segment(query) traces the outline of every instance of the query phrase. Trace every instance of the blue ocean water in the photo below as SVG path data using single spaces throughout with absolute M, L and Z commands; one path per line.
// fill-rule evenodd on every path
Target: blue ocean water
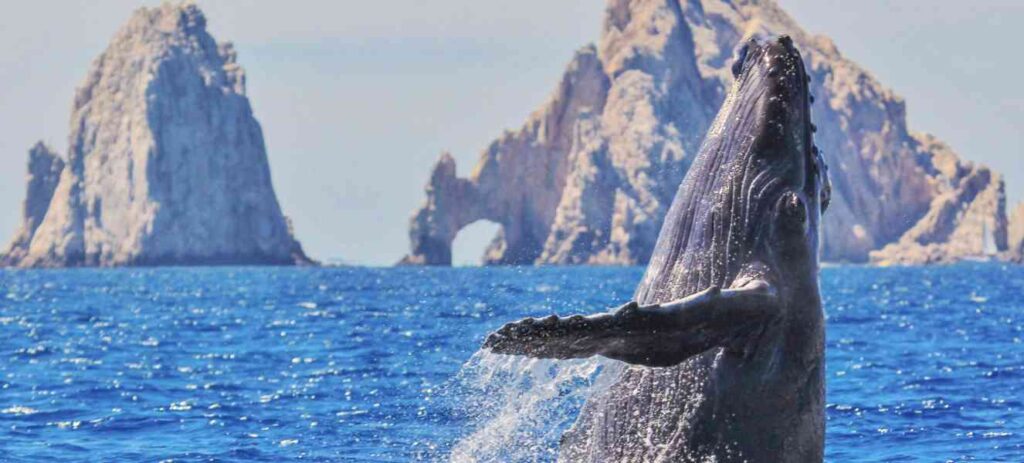
M 546 459 L 564 423 L 496 421 L 501 409 L 527 410 L 485 385 L 517 383 L 518 367 L 544 375 L 560 366 L 509 362 L 500 376 L 472 378 L 502 362 L 476 353 L 486 333 L 510 319 L 553 312 L 588 312 L 627 300 L 641 275 L 640 268 L 463 268 L 459 269 L 265 268 L 0 271 L 5 297 L 0 303 L 0 461 L 399 461 L 444 459 L 478 430 L 510 423 L 532 428 L 532 453 Z M 929 268 L 825 268 L 821 277 L 828 321 L 828 406 L 827 457 L 829 461 L 1023 461 L 1024 447 L 1024 267 L 980 264 Z M 570 422 L 578 400 L 561 388 L 548 401 Z

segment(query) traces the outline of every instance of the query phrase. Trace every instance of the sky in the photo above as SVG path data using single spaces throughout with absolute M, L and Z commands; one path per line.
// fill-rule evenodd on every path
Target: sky
M 520 0 L 513 2 L 469 0 L 396 0 L 380 2 L 345 0 L 293 0 L 285 3 L 244 0 L 199 0 L 214 38 L 233 41 L 247 75 L 248 95 L 264 131 L 275 189 L 285 213 L 293 219 L 298 238 L 312 257 L 369 265 L 390 265 L 408 250 L 407 228 L 410 215 L 424 200 L 423 188 L 430 169 L 443 150 L 451 151 L 462 175 L 470 171 L 483 148 L 505 130 L 518 128 L 549 96 L 574 50 L 598 38 L 604 2 L 596 0 Z M 1024 66 L 1016 56 L 1017 26 L 1024 18 L 1024 1 L 862 0 L 778 0 L 808 32 L 830 35 L 841 51 L 907 100 L 910 129 L 935 133 L 967 159 L 987 164 L 1005 175 L 1011 205 L 1024 197 L 1024 89 L 1019 83 Z M 6 6 L 0 34 L 0 155 L 0 242 L 12 236 L 19 223 L 28 148 L 40 139 L 65 154 L 72 96 L 92 61 L 135 8 L 158 2 L 115 0 L 17 2 Z M 476 263 L 497 226 L 480 222 L 459 233 L 453 252 L 456 264 Z

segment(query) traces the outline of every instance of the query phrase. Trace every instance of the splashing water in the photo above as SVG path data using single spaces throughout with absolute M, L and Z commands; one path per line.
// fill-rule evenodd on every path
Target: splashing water
M 567 361 L 542 360 L 492 354 L 485 351 L 478 351 L 463 367 L 456 380 L 464 395 L 461 405 L 471 424 L 470 433 L 456 442 L 450 456 L 452 462 L 485 461 L 519 462 L 552 461 L 558 457 L 559 442 L 563 432 L 575 421 L 580 408 L 587 398 L 608 388 L 623 366 L 619 363 L 604 359 L 594 359 Z

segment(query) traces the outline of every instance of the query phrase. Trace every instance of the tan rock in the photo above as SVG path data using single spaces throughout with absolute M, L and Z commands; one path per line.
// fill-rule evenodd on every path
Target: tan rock
M 912 265 L 956 262 L 965 258 L 986 260 L 997 258 L 1000 252 L 1007 249 L 1007 225 L 1005 215 L 997 212 L 1005 210 L 1005 195 L 1002 181 L 987 168 L 964 164 L 970 170 L 951 179 L 952 184 L 947 187 L 940 187 L 943 191 L 934 198 L 927 213 L 897 241 L 871 253 L 872 262 L 883 265 Z
M 478 220 L 487 220 L 502 224 L 501 231 L 484 254 L 486 262 L 496 264 L 529 264 L 537 259 L 550 230 L 567 177 L 567 153 L 575 142 L 575 125 L 580 115 L 603 108 L 608 86 L 595 47 L 585 47 L 577 52 L 554 94 L 546 105 L 532 114 L 526 124 L 515 132 L 507 132 L 486 149 L 473 172 L 465 180 L 455 177 L 455 161 L 445 153 L 435 167 L 427 188 L 427 202 L 413 217 L 411 227 L 412 253 L 401 261 L 406 264 L 451 265 L 451 243 L 458 230 Z
M 193 3 L 139 9 L 115 36 L 107 49 L 96 59 L 73 101 L 67 162 L 45 214 L 25 252 L 8 263 L 24 266 L 82 266 L 192 264 L 289 264 L 310 262 L 293 236 L 287 219 L 283 216 L 273 190 L 261 129 L 254 117 L 245 91 L 245 75 L 230 44 L 218 44 L 206 30 L 206 18 Z
M 1009 248 L 1008 255 L 1010 260 L 1020 263 L 1024 263 L 1024 202 L 1017 205 L 1010 217 L 1008 229 L 1009 243 Z
M 23 205 L 22 222 L 12 241 L 0 259 L 0 265 L 8 266 L 15 264 L 25 257 L 31 242 L 48 209 L 65 164 L 58 154 L 40 141 L 29 150 L 28 169 L 26 195 Z
M 665 212 L 731 82 L 731 53 L 738 43 L 753 35 L 790 35 L 804 56 L 817 100 L 811 109 L 818 129 L 816 140 L 830 166 L 834 191 L 832 205 L 823 222 L 823 259 L 830 261 L 867 262 L 872 252 L 897 241 L 933 246 L 935 257 L 920 260 L 912 246 L 898 246 L 877 254 L 877 260 L 898 262 L 951 261 L 976 255 L 978 238 L 954 244 L 948 240 L 981 236 L 980 224 L 989 224 L 998 247 L 1005 248 L 1005 211 L 1001 209 L 1002 180 L 983 167 L 962 162 L 950 148 L 930 136 L 911 133 L 906 126 L 906 103 L 856 64 L 844 58 L 828 38 L 807 34 L 771 0 L 610 0 L 607 5 L 603 31 L 597 48 L 577 54 L 552 100 L 539 110 L 518 133 L 502 137 L 484 152 L 469 183 L 487 186 L 487 195 L 461 196 L 457 216 L 431 204 L 457 193 L 443 193 L 433 181 L 428 188 L 428 203 L 415 214 L 411 231 L 413 248 L 407 262 L 449 264 L 451 240 L 462 226 L 482 218 L 503 226 L 485 259 L 488 263 L 547 264 L 644 264 L 650 256 Z M 552 121 L 559 144 L 542 137 L 550 132 L 536 131 L 539 121 Z M 567 90 L 585 88 L 584 97 Z M 966 212 L 949 215 L 948 208 Z M 449 179 L 445 185 L 461 185 Z

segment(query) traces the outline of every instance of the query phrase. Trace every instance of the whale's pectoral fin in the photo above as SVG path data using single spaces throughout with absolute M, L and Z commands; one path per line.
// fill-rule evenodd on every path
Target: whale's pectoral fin
M 541 319 L 529 318 L 506 324 L 487 338 L 484 347 L 496 353 L 560 359 L 581 358 L 600 355 L 634 364 L 653 366 L 671 366 L 716 346 L 729 345 L 767 323 L 778 314 L 776 290 L 764 280 L 755 279 L 737 288 L 722 290 L 715 287 L 672 302 L 641 307 L 635 302 L 630 302 L 611 312 L 586 316 L 559 317 L 554 315 Z

